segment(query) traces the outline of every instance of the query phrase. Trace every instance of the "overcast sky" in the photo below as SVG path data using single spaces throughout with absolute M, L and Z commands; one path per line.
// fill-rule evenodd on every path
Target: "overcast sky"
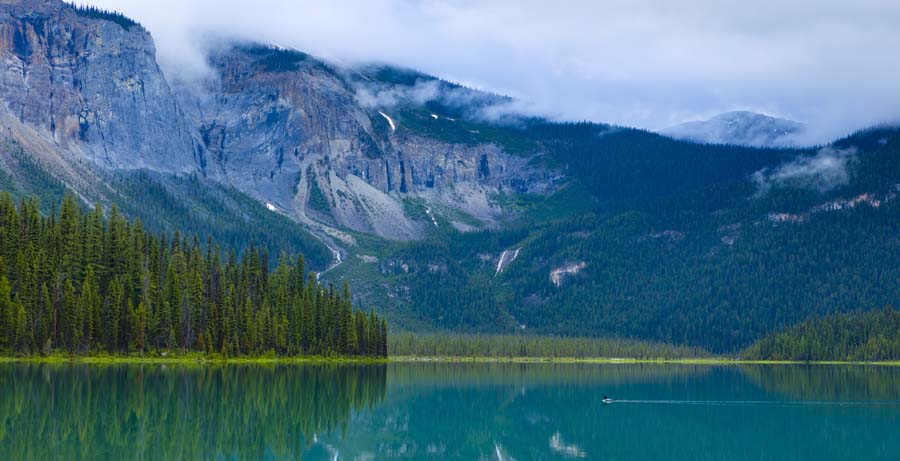
M 746 109 L 806 122 L 819 142 L 874 124 L 900 121 L 900 0 L 885 0 L 321 0 L 89 0 L 91 4 L 122 12 L 144 24 L 156 38 L 158 56 L 168 74 L 195 75 L 203 70 L 201 36 L 214 35 L 262 41 L 299 49 L 339 63 L 381 61 L 412 67 L 456 82 L 517 97 L 533 112 L 561 119 L 602 121 L 657 130 L 684 121 L 706 118 L 724 111 Z

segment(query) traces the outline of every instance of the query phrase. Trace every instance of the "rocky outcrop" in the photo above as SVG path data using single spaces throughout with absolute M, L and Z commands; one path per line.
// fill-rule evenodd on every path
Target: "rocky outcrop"
M 81 179 L 91 177 L 83 172 L 88 165 L 103 171 L 143 169 L 166 173 L 195 174 L 235 188 L 258 200 L 259 204 L 334 237 L 344 228 L 394 239 L 417 239 L 439 227 L 439 219 L 463 230 L 491 225 L 509 213 L 494 197 L 506 193 L 542 193 L 554 188 L 552 176 L 532 163 L 529 155 L 511 155 L 493 142 L 459 143 L 438 140 L 426 130 L 414 132 L 397 127 L 390 108 L 361 104 L 351 69 L 340 69 L 300 52 L 255 45 L 227 46 L 208 57 L 213 76 L 199 83 L 171 86 L 156 63 L 153 39 L 139 24 L 119 15 L 74 7 L 57 0 L 0 1 L 0 117 L 8 135 L 44 150 L 55 150 L 54 167 L 57 172 L 78 171 Z M 70 174 L 67 183 L 77 189 L 85 181 Z
M 492 202 L 491 196 L 499 192 L 546 192 L 551 186 L 547 173 L 529 165 L 527 157 L 512 156 L 494 144 L 453 144 L 418 135 L 398 135 L 394 119 L 382 109 L 362 106 L 343 69 L 336 69 L 301 52 L 253 45 L 231 47 L 213 54 L 209 61 L 217 76 L 199 86 L 178 88 L 190 123 L 199 127 L 201 143 L 210 161 L 204 168 L 205 173 L 274 204 L 297 218 L 398 239 L 413 239 L 423 236 L 441 210 L 454 210 L 486 223 L 493 223 L 505 211 Z M 427 218 L 410 216 L 406 201 L 412 198 L 430 204 Z
M 104 168 L 113 169 L 144 168 L 177 172 L 195 171 L 197 162 L 192 139 L 170 88 L 156 62 L 153 41 L 145 29 L 122 18 L 93 15 L 59 1 L 21 0 L 0 3 L 0 101 L 10 115 L 62 149 L 77 152 Z

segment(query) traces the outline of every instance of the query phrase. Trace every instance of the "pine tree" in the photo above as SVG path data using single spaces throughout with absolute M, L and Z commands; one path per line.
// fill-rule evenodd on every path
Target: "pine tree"
M 269 252 L 252 246 L 239 256 L 232 248 L 224 265 L 218 248 L 210 238 L 204 255 L 197 237 L 186 239 L 176 232 L 171 239 L 146 232 L 139 221 L 130 224 L 112 207 L 106 220 L 99 205 L 83 215 L 74 197 L 66 196 L 58 211 L 41 218 L 37 200 L 23 200 L 17 210 L 8 194 L 0 194 L 0 351 L 22 353 L 50 353 L 57 347 L 76 354 L 103 351 L 114 353 L 157 351 L 178 349 L 220 352 L 227 355 L 273 353 L 281 355 L 302 353 L 359 355 L 383 353 L 370 339 L 384 321 L 371 311 L 368 317 L 354 308 L 348 284 L 339 292 L 321 285 L 312 273 L 307 278 L 304 257 L 281 256 L 278 266 L 269 273 Z
M 90 350 L 96 341 L 103 326 L 101 322 L 101 302 L 96 280 L 94 270 L 92 265 L 88 265 L 82 287 L 78 305 L 78 309 L 81 313 L 83 320 L 83 330 L 84 345 L 85 349 Z
M 11 287 L 9 282 L 5 275 L 0 276 L 0 348 L 12 348 L 14 342 L 15 318 L 15 307 L 11 298 Z
M 65 320 L 65 343 L 69 351 L 73 353 L 77 352 L 82 343 L 83 333 L 83 325 L 84 315 L 80 308 L 80 303 L 73 284 L 71 280 L 67 280 L 63 297 L 63 308 Z

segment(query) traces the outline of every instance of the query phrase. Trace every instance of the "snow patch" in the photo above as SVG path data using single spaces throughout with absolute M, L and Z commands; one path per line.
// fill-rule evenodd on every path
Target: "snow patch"
M 521 248 L 513 250 L 504 250 L 501 254 L 496 267 L 495 276 L 501 274 L 503 270 L 517 258 L 520 252 Z
M 572 263 L 562 267 L 554 269 L 550 273 L 550 279 L 553 284 L 558 287 L 562 286 L 563 279 L 567 276 L 577 274 L 587 266 L 587 263 L 582 261 L 577 263 Z
M 392 118 L 385 113 L 381 111 L 377 112 L 384 117 L 386 119 L 390 126 L 392 132 L 396 130 L 396 126 Z
M 438 223 L 435 218 L 430 208 L 426 208 L 425 211 L 426 213 L 430 218 L 435 227 L 439 227 Z

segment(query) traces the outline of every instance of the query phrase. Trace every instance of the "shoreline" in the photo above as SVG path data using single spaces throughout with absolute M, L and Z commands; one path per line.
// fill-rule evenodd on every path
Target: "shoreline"
M 328 357 L 318 356 L 296 357 L 210 357 L 195 355 L 179 356 L 175 355 L 168 357 L 127 356 L 52 356 L 0 357 L 0 364 L 11 363 L 56 364 L 90 364 L 99 365 L 108 364 L 113 365 L 117 364 L 180 365 L 238 365 L 245 364 L 268 365 L 291 364 L 306 365 L 349 364 L 355 365 L 378 364 L 385 364 L 390 361 L 385 358 L 359 357 Z
M 647 359 L 596 357 L 587 358 L 567 357 L 499 357 L 477 356 L 472 357 L 450 356 L 395 356 L 386 358 L 302 356 L 298 357 L 210 357 L 199 355 L 171 356 L 167 357 L 131 356 L 74 356 L 52 355 L 48 356 L 0 357 L 0 364 L 13 363 L 58 364 L 156 364 L 237 365 L 246 364 L 269 365 L 357 365 L 397 363 L 402 364 L 461 364 L 465 363 L 496 364 L 599 364 L 611 365 L 622 364 L 697 365 L 720 366 L 749 365 L 841 365 L 864 366 L 900 366 L 900 361 L 803 361 L 781 360 L 750 360 L 726 358 Z
M 900 361 L 803 361 L 781 360 L 755 360 L 724 358 L 694 358 L 666 359 L 608 358 L 599 357 L 589 358 L 563 357 L 444 357 L 419 356 L 395 356 L 390 358 L 390 362 L 395 363 L 504 363 L 591 364 L 671 364 L 694 365 L 716 365 L 720 366 L 729 365 L 855 365 L 878 366 L 900 366 Z

